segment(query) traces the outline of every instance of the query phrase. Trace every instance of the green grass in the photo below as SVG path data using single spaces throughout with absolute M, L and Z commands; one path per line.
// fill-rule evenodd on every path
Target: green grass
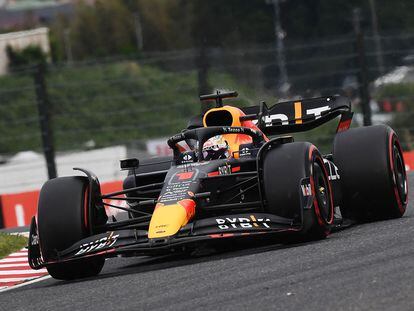
M 13 235 L 4 233 L 0 233 L 0 258 L 6 257 L 9 254 L 19 250 L 26 246 L 29 240 L 25 237 L 20 235 Z

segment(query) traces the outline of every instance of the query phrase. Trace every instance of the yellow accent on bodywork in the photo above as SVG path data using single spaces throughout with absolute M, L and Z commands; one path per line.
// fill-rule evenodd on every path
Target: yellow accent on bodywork
M 213 113 L 219 111 L 226 111 L 231 114 L 232 118 L 232 124 L 226 126 L 231 126 L 236 127 L 241 126 L 241 124 L 240 117 L 245 114 L 239 109 L 240 108 L 229 106 L 225 106 L 217 108 L 213 108 L 207 111 L 204 115 L 203 119 L 203 123 L 204 127 L 207 127 L 206 120 L 208 114 Z
M 252 143 L 251 137 L 245 134 L 223 134 L 222 136 L 229 146 L 229 153 L 235 158 L 239 158 L 239 152 L 238 154 L 240 144 Z M 236 107 L 228 106 L 224 106 L 217 108 L 212 108 L 206 112 L 203 118 L 203 123 L 204 127 L 207 127 L 206 119 L 209 114 L 219 111 L 227 111 L 232 117 L 232 124 L 228 125 L 222 125 L 227 126 L 238 127 L 242 126 L 240 119 L 241 116 L 245 116 L 242 110 Z
M 182 226 L 186 225 L 188 221 L 186 209 L 178 203 L 170 205 L 157 204 L 153 214 L 150 223 L 148 235 L 149 238 L 159 238 L 171 236 L 175 234 L 180 230 Z
M 302 107 L 301 102 L 296 102 L 294 103 L 295 113 L 295 121 L 296 119 L 295 123 L 298 124 L 302 124 Z

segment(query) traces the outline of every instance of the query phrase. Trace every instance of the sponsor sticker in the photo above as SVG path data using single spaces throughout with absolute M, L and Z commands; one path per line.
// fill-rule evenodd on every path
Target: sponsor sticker
M 39 240 L 38 235 L 34 234 L 31 236 L 30 244 L 33 246 L 35 246 L 39 244 Z
M 177 165 L 177 168 L 192 169 L 193 167 L 202 166 L 209 164 L 210 161 L 205 161 L 203 162 L 194 162 L 194 163 L 192 162 L 187 164 L 183 164 Z
M 250 215 L 250 217 L 235 217 L 217 218 L 215 219 L 218 227 L 220 230 L 239 229 L 264 228 L 270 228 L 270 225 L 267 223 L 271 220 L 267 218 L 257 218 L 253 215 Z
M 327 105 L 311 109 L 307 109 L 303 112 L 303 106 L 301 102 L 295 102 L 292 106 L 293 110 L 287 113 L 288 114 L 280 113 L 272 114 L 264 116 L 262 119 L 266 127 L 271 127 L 277 125 L 288 125 L 292 120 L 297 124 L 302 124 L 303 119 L 307 119 L 311 118 L 315 120 L 319 119 L 322 116 L 330 111 L 331 107 Z M 251 121 L 256 125 L 258 124 L 258 120 Z
M 191 172 L 185 172 L 177 173 L 176 175 L 178 178 L 178 180 L 184 180 L 191 179 L 194 173 L 195 172 L 189 171 Z
M 183 160 L 185 160 L 187 162 L 194 160 L 193 159 L 191 155 L 190 154 L 186 154 L 183 156 Z
M 244 129 L 242 128 L 225 127 L 223 127 L 223 128 L 223 132 L 226 133 L 243 133 L 244 131 Z
M 89 243 L 83 244 L 81 245 L 79 251 L 74 256 L 78 255 L 85 254 L 104 248 L 108 248 L 114 245 L 116 242 L 119 235 L 114 235 L 114 232 L 112 232 L 107 236 Z
M 301 187 L 302 192 L 303 196 L 308 196 L 312 195 L 311 185 L 309 184 L 302 184 Z
M 325 167 L 327 168 L 328 172 L 328 179 L 331 180 L 339 180 L 340 178 L 339 172 L 338 171 L 338 167 L 332 162 L 326 159 L 324 159 Z
M 303 178 L 301 182 L 300 188 L 301 200 L 301 204 L 303 209 L 308 209 L 312 208 L 313 202 L 313 195 L 311 186 L 310 182 L 310 178 Z
M 225 164 L 225 165 L 218 167 L 219 176 L 220 175 L 227 175 L 231 174 L 232 170 L 231 172 L 231 165 L 229 164 Z
M 245 147 L 241 149 L 239 153 L 240 158 L 241 157 L 250 156 L 252 154 L 249 148 Z

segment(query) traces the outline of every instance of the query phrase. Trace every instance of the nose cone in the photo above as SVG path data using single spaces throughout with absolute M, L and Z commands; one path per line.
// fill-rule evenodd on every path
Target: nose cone
M 166 205 L 159 203 L 157 204 L 151 219 L 149 228 L 148 237 L 151 238 L 162 238 L 174 235 L 185 225 L 191 220 L 195 213 L 195 207 L 196 205 L 194 201 L 190 199 L 185 199 L 173 204 Z

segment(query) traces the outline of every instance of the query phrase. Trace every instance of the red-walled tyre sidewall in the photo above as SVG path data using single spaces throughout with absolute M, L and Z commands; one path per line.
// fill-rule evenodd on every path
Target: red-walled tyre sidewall
M 323 159 L 316 147 L 310 143 L 298 142 L 281 145 L 273 148 L 265 154 L 263 162 L 263 189 L 267 204 L 266 207 L 267 212 L 280 216 L 288 218 L 292 218 L 302 223 L 302 228 L 295 236 L 301 240 L 320 239 L 324 238 L 329 234 L 331 226 L 333 222 L 333 209 L 332 190 L 324 164 Z M 321 211 L 321 203 L 318 202 L 316 195 L 315 169 L 317 168 L 321 180 L 326 184 L 324 191 L 326 191 L 327 205 L 325 204 L 327 211 L 325 216 Z M 303 210 L 302 203 L 301 180 L 309 178 L 312 191 L 313 203 L 311 207 Z
M 361 221 L 373 221 L 400 217 L 404 215 L 407 205 L 408 191 L 406 171 L 401 147 L 397 135 L 390 127 L 383 125 L 377 125 L 352 129 L 337 134 L 334 142 L 333 159 L 339 170 L 341 185 L 343 196 L 341 204 L 341 212 L 344 217 Z
M 88 219 L 88 178 L 79 176 L 71 176 L 57 178 L 47 181 L 41 189 L 39 198 L 37 220 L 40 247 L 42 256 L 50 275 L 55 278 L 67 280 L 95 275 L 100 272 L 104 263 L 104 259 L 98 258 L 85 259 L 73 261 L 66 263 L 55 263 L 49 266 L 47 262 L 56 262 L 57 258 L 57 252 L 61 251 L 71 246 L 75 243 L 90 235 L 90 231 Z

